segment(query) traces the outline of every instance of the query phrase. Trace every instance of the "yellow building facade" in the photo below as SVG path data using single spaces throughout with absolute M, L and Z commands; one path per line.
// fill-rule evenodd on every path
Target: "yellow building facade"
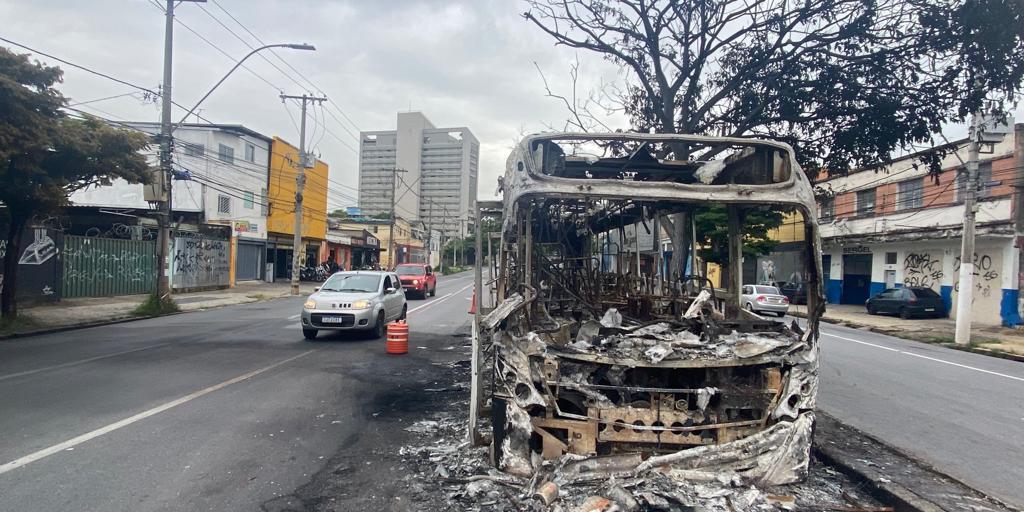
M 299 171 L 299 148 L 278 137 L 273 138 L 268 179 L 268 213 L 267 218 L 268 240 L 268 263 L 274 264 L 274 274 L 277 279 L 288 278 L 291 274 L 295 213 L 296 178 Z M 327 232 L 327 202 L 329 167 L 324 161 L 316 160 L 314 167 L 305 170 L 302 215 L 303 264 L 308 266 L 320 264 L 324 259 L 325 244 Z

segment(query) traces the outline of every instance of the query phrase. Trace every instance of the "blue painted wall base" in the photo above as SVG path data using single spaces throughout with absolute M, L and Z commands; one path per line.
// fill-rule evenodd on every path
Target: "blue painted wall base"
M 842 281 L 830 279 L 825 282 L 825 291 L 827 303 L 835 304 L 839 304 L 841 300 L 842 288 Z
M 953 288 L 952 286 L 942 285 L 940 288 L 940 294 L 948 312 L 952 313 L 952 301 L 951 297 Z
M 1003 289 L 1000 307 L 1000 313 L 1002 321 L 1002 325 L 1008 327 L 1014 327 L 1022 323 L 1018 308 L 1019 291 L 1016 289 Z
M 885 290 L 885 283 L 879 282 L 871 282 L 869 290 L 869 298 Z

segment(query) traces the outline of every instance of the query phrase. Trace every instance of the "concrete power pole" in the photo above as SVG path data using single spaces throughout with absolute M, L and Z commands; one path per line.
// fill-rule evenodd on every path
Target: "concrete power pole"
M 169 274 L 170 246 L 172 238 L 171 228 L 172 196 L 172 156 L 173 152 L 172 135 L 172 105 L 173 33 L 175 0 L 167 0 L 165 11 L 165 34 L 163 72 L 161 94 L 161 115 L 159 161 L 159 170 L 155 176 L 156 200 L 159 209 L 158 220 L 157 267 L 156 294 L 161 300 L 170 296 L 171 292 Z M 183 0 L 193 2 L 204 2 L 207 0 Z
M 1015 221 L 1015 244 L 1018 249 L 1018 261 L 1019 267 L 1017 279 L 1018 299 L 1018 312 L 1021 308 L 1021 300 L 1024 296 L 1019 292 L 1024 292 L 1024 124 L 1016 124 L 1013 129 L 1014 143 L 1014 165 L 1016 170 L 1014 174 L 1015 178 L 1014 197 L 1013 209 Z
M 431 266 L 431 254 L 432 236 L 433 214 L 433 201 L 428 200 L 427 232 L 426 255 L 426 263 Z
M 969 345 L 971 336 L 975 239 L 976 193 L 978 186 L 978 172 L 980 147 L 981 113 L 977 111 L 972 117 L 966 166 L 965 186 L 963 190 L 964 208 L 962 243 L 960 262 L 956 311 L 955 342 L 959 345 Z
M 299 162 L 296 179 L 295 205 L 294 212 L 295 216 L 293 242 L 293 256 L 291 282 L 291 295 L 299 295 L 300 268 L 304 251 L 302 244 L 302 234 L 303 194 L 305 182 L 305 170 L 315 166 L 315 159 L 306 153 L 305 145 L 307 104 L 313 102 L 322 102 L 328 99 L 304 95 L 294 96 L 281 94 L 282 102 L 292 99 L 301 100 L 301 113 Z
M 396 195 L 397 189 L 398 173 L 403 172 L 407 172 L 403 169 L 395 168 L 392 170 L 391 207 L 390 224 L 388 246 L 388 260 L 392 269 L 396 268 L 397 262 L 394 243 L 395 233 L 395 229 L 397 214 L 397 200 Z

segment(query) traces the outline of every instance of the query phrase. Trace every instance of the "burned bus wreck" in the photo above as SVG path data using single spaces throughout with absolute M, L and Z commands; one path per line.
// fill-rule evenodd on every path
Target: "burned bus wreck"
M 823 309 L 819 247 L 812 190 L 787 145 L 767 141 L 690 136 L 631 134 L 546 134 L 526 138 L 511 154 L 503 181 L 501 249 L 494 257 L 491 305 L 477 325 L 479 338 L 494 366 L 489 376 L 494 460 L 500 469 L 520 476 L 539 472 L 545 460 L 584 460 L 609 471 L 632 474 L 652 470 L 694 481 L 731 479 L 753 484 L 773 485 L 799 481 L 807 471 L 817 388 L 817 320 Z M 805 327 L 759 316 L 741 306 L 744 219 L 768 211 L 794 213 L 803 219 L 808 313 Z M 716 283 L 705 259 L 711 249 L 693 219 L 711 210 L 722 213 L 726 247 Z M 641 248 L 642 235 L 654 233 L 652 246 Z M 661 246 L 662 232 L 672 241 L 670 251 Z

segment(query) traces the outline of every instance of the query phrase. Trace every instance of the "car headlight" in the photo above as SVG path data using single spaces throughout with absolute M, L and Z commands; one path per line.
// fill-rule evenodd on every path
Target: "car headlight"
M 304 309 L 310 310 L 315 309 L 317 304 L 315 300 L 311 299 L 309 299 L 303 304 Z
M 357 300 L 352 303 L 351 307 L 354 309 L 366 309 L 371 307 L 373 301 L 367 300 Z
M 415 279 L 414 279 L 412 283 L 415 286 L 419 284 L 419 280 Z

